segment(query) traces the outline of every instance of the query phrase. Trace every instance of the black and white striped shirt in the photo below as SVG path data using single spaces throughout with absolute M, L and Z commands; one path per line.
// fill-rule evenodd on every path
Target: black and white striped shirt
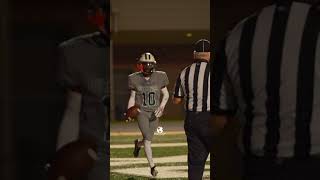
M 174 97 L 183 98 L 185 99 L 185 107 L 186 111 L 195 112 L 206 112 L 210 111 L 210 67 L 208 61 L 202 60 L 198 60 L 182 70 L 178 76 L 175 84 L 174 93 Z
M 277 4 L 271 5 L 240 22 L 230 33 L 223 43 L 221 50 L 218 50 L 212 68 L 213 76 L 212 81 L 213 105 L 212 109 L 214 113 L 221 113 L 236 112 L 235 116 L 243 122 L 242 145 L 245 152 L 260 156 L 275 157 L 305 157 L 311 154 L 320 154 L 320 41 L 319 37 L 320 21 L 320 10 L 308 4 L 294 2 L 289 5 L 281 6 Z

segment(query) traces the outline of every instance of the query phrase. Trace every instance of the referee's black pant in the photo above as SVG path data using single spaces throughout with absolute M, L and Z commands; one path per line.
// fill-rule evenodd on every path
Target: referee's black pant
M 187 112 L 186 115 L 185 123 L 184 127 L 187 138 L 188 148 L 188 180 L 202 180 L 204 169 L 205 163 L 208 156 L 209 155 L 210 141 L 212 141 L 210 134 L 209 126 L 208 122 L 211 115 L 209 112 Z
M 312 180 L 316 180 L 320 179 L 320 155 L 316 156 L 312 156 L 308 158 L 298 159 L 281 158 L 273 160 L 260 157 L 248 157 L 244 158 L 244 172 L 243 180 Z

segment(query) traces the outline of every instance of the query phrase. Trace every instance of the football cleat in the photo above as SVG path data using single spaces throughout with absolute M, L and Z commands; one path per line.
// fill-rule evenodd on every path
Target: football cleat
M 141 148 L 141 147 L 138 146 L 138 144 L 139 140 L 137 138 L 134 142 L 135 145 L 133 153 L 134 157 L 138 157 L 139 156 L 139 152 Z
M 156 169 L 156 166 L 153 166 L 151 169 L 151 174 L 153 177 L 157 176 L 158 172 Z

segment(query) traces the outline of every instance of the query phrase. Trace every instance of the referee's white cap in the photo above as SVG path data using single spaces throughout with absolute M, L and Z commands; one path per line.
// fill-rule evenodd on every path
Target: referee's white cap
M 211 48 L 210 43 L 210 41 L 205 39 L 202 39 L 198 40 L 198 41 L 194 43 L 194 51 L 197 52 L 210 52 L 210 46 Z

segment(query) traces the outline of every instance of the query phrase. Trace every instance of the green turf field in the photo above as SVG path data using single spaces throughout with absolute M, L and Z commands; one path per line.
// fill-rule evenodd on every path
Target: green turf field
M 152 143 L 171 143 L 186 142 L 186 136 L 183 134 L 178 134 L 174 135 L 162 135 L 154 136 Z M 140 139 L 143 138 L 139 135 L 134 135 L 130 136 L 111 136 L 110 142 L 112 143 L 110 144 L 127 144 L 134 143 L 132 142 L 136 139 Z
M 177 134 L 175 135 L 155 135 L 154 140 L 152 146 L 154 161 L 158 168 L 159 173 L 157 178 L 152 178 L 149 171 L 150 171 L 147 161 L 145 157 L 143 148 L 141 149 L 139 158 L 134 158 L 132 153 L 133 149 L 133 142 L 135 138 L 142 138 L 137 135 L 125 136 L 123 135 L 111 136 L 111 174 L 110 172 L 111 179 L 118 180 L 140 180 L 155 179 L 178 180 L 187 180 L 187 153 L 186 138 L 184 134 Z M 205 174 L 208 180 L 209 168 L 209 162 L 207 162 Z M 162 147 L 157 147 L 157 145 L 165 145 Z M 165 146 L 168 145 L 169 147 Z

